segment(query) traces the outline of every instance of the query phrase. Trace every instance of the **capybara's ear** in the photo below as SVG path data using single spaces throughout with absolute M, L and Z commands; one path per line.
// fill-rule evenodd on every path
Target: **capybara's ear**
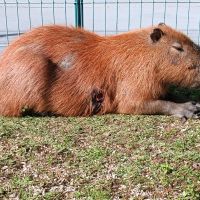
M 161 22 L 157 25 L 160 26 L 165 26 L 166 24 L 162 22 Z
M 153 42 L 156 42 L 160 40 L 160 39 L 164 34 L 162 30 L 158 28 L 155 28 L 151 34 L 150 36 Z

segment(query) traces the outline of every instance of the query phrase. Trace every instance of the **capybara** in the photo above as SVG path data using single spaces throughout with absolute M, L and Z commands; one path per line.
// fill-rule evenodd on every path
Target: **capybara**
M 85 30 L 55 25 L 40 27 L 33 30 L 21 36 L 9 45 L 2 54 L 0 58 L 0 115 L 5 116 L 21 116 L 25 107 L 37 113 L 51 113 L 61 116 L 87 116 L 95 114 L 115 113 L 134 114 L 164 114 L 187 118 L 197 118 L 200 109 L 200 105 L 192 102 L 182 103 L 176 103 L 163 100 L 168 88 L 171 84 L 185 87 L 194 88 L 200 86 L 200 48 L 184 34 L 179 32 L 164 24 L 128 32 L 118 35 L 103 37 Z

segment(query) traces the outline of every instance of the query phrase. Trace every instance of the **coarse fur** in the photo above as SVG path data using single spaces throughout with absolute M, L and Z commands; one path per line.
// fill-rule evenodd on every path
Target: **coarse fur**
M 116 113 L 137 114 L 154 114 L 158 113 L 175 115 L 180 117 L 184 116 L 191 117 L 197 112 L 197 105 L 189 104 L 177 104 L 170 102 L 159 100 L 164 97 L 170 84 L 178 85 L 186 87 L 196 87 L 200 86 L 200 49 L 185 35 L 164 24 L 159 24 L 158 26 L 150 27 L 112 36 L 103 37 L 82 29 L 78 29 L 70 27 L 65 27 L 56 25 L 40 27 L 22 35 L 8 46 L 0 57 L 0 115 L 7 116 L 21 116 L 23 108 L 27 108 L 32 110 L 37 113 L 52 113 L 56 115 L 67 116 L 88 116 L 94 114 Z M 190 112 L 185 114 L 186 110 Z

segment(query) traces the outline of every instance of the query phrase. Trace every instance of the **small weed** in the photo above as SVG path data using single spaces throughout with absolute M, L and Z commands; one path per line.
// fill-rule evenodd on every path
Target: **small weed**
M 102 189 L 98 189 L 94 187 L 87 187 L 83 189 L 82 192 L 78 192 L 74 195 L 79 199 L 80 199 L 84 198 L 88 200 L 110 200 L 111 198 L 110 193 L 107 191 Z
M 192 199 L 193 200 L 199 200 L 200 198 L 200 190 L 199 190 L 195 187 L 193 186 L 195 185 L 189 185 L 183 192 L 181 196 L 183 199 L 188 200 Z
M 29 186 L 27 185 L 31 185 L 32 181 L 32 179 L 31 178 L 27 176 L 28 177 L 21 177 L 23 178 L 16 176 L 14 178 L 13 176 L 12 183 L 12 184 L 14 188 L 23 188 Z

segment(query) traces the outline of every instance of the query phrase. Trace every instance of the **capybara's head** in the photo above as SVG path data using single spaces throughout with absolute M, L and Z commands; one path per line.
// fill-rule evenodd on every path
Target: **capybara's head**
M 162 23 L 157 26 L 150 28 L 149 39 L 152 48 L 153 54 L 152 61 L 156 60 L 155 66 L 155 70 L 159 77 L 160 77 L 164 84 L 173 84 L 178 85 L 184 87 L 190 87 L 194 88 L 196 87 L 200 87 L 200 47 L 194 43 L 191 39 L 184 34 L 173 29 Z

